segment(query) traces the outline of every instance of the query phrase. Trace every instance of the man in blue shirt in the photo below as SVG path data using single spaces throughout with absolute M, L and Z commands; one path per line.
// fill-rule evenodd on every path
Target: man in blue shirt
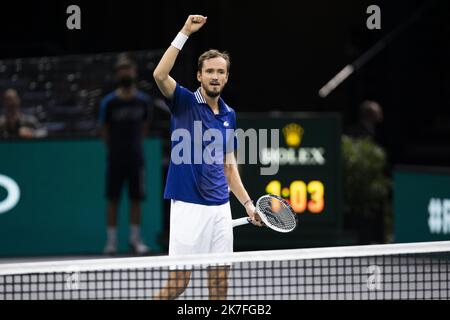
M 150 97 L 139 91 L 136 86 L 137 73 L 135 63 L 126 56 L 120 56 L 116 64 L 116 76 L 118 83 L 118 88 L 103 99 L 100 108 L 100 123 L 102 127 L 102 135 L 107 147 L 108 156 L 106 189 L 106 195 L 108 199 L 108 206 L 107 213 L 108 219 L 107 242 L 104 250 L 105 254 L 111 255 L 117 253 L 117 216 L 120 196 L 124 183 L 128 181 L 129 196 L 131 204 L 130 211 L 130 233 L 129 242 L 134 252 L 141 255 L 149 253 L 149 248 L 145 245 L 140 236 L 141 208 L 140 203 L 145 196 L 144 183 L 144 160 L 142 146 L 143 141 L 152 112 Z
M 238 172 L 234 152 L 236 144 L 234 135 L 230 135 L 230 129 L 236 129 L 236 112 L 226 104 L 220 96 L 228 80 L 230 65 L 229 54 L 210 49 L 199 57 L 197 77 L 201 87 L 196 91 L 192 92 L 178 84 L 169 74 L 183 45 L 190 35 L 200 29 L 206 22 L 207 18 L 199 15 L 191 15 L 187 20 L 183 28 L 167 50 L 154 71 L 154 78 L 162 94 L 170 100 L 172 141 L 172 150 L 164 197 L 171 200 L 169 256 L 191 254 L 214 253 L 229 253 L 233 251 L 232 217 L 229 202 L 230 189 L 244 207 L 253 224 L 262 226 L 255 213 L 255 207 L 243 185 Z M 225 299 L 227 294 L 227 283 L 229 267 L 208 268 L 208 282 L 210 299 Z M 190 277 L 190 271 L 172 271 L 169 276 L 169 283 L 154 298 L 159 299 L 175 299 L 187 288 Z

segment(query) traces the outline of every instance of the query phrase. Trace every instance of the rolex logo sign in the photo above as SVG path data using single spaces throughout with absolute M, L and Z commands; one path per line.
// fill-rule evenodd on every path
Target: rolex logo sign
M 284 135 L 287 146 L 296 148 L 300 146 L 303 138 L 304 130 L 300 125 L 293 123 L 285 126 L 282 131 L 283 131 L 283 135 Z
M 287 147 L 262 148 L 260 155 L 262 164 L 267 164 L 285 166 L 283 165 L 302 166 L 322 166 L 326 164 L 325 148 L 320 146 L 314 147 L 301 147 L 304 135 L 304 129 L 299 124 L 291 123 L 285 126 L 282 130 Z

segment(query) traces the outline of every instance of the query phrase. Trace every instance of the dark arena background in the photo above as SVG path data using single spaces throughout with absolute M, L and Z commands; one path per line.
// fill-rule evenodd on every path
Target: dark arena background
M 56 1 L 2 2 L 0 66 L 0 300 L 23 299 L 151 299 L 175 265 L 198 271 L 182 299 L 208 299 L 204 264 L 232 264 L 228 297 L 233 300 L 390 299 L 448 299 L 450 295 L 450 58 L 450 3 L 444 0 L 354 1 L 177 1 Z M 234 228 L 234 254 L 221 256 L 190 256 L 181 262 L 169 256 L 170 201 L 163 198 L 171 155 L 170 117 L 169 102 L 159 91 L 152 74 L 168 46 L 191 14 L 208 16 L 205 26 L 189 38 L 170 73 L 176 81 L 193 92 L 199 87 L 196 75 L 198 55 L 211 48 L 228 51 L 231 57 L 230 77 L 221 97 L 236 111 L 238 129 L 279 130 L 279 147 L 258 148 L 259 163 L 238 165 L 243 184 L 254 201 L 266 193 L 280 196 L 290 204 L 298 220 L 297 229 L 285 234 L 249 225 Z M 118 205 L 117 246 L 111 253 L 104 247 L 110 232 L 107 226 L 108 201 L 105 196 L 108 148 L 101 139 L 102 100 L 117 88 L 116 63 L 124 55 L 136 63 L 138 89 L 150 97 L 151 115 L 143 142 L 145 198 L 141 202 L 142 219 L 139 228 L 143 251 L 130 245 L 132 230 L 129 213 L 134 204 L 123 191 Z M 8 127 L 8 108 L 15 107 L 33 128 Z M 75 4 L 80 10 L 80 29 L 69 30 L 67 8 Z M 246 215 L 245 208 L 230 194 L 232 215 L 235 220 Z M 280 167 L 275 175 L 261 175 L 261 169 L 275 163 Z M 374 6 L 380 10 L 375 18 L 368 8 Z M 380 28 L 368 27 L 377 19 Z

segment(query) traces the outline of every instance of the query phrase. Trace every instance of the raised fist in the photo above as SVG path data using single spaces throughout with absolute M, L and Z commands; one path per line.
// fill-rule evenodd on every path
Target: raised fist
M 185 23 L 185 24 L 181 31 L 186 35 L 189 36 L 193 33 L 197 32 L 202 26 L 206 23 L 207 17 L 206 17 L 199 15 L 190 15 Z

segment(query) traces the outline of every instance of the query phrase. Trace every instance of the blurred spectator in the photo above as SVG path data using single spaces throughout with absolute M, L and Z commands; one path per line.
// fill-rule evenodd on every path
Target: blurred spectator
M 354 138 L 371 138 L 374 142 L 376 139 L 376 130 L 378 125 L 383 122 L 383 112 L 381 107 L 378 103 L 374 101 L 367 100 L 361 103 L 359 113 L 359 119 L 356 125 L 352 126 L 348 131 L 348 135 Z
M 388 172 L 388 157 L 380 139 L 379 125 L 383 122 L 383 111 L 380 105 L 375 101 L 367 100 L 360 105 L 358 122 L 347 131 L 346 135 L 354 139 L 343 138 L 342 150 L 344 159 L 345 206 L 346 204 L 344 223 L 345 227 L 356 231 L 361 245 L 384 243 L 389 236 L 391 227 L 391 206 L 390 202 L 391 184 Z
M 116 79 L 118 83 L 118 88 L 103 99 L 100 108 L 100 123 L 102 127 L 102 136 L 107 146 L 108 152 L 107 179 L 106 183 L 108 203 L 107 213 L 108 219 L 107 242 L 104 250 L 104 254 L 115 254 L 117 250 L 117 218 L 119 201 L 124 183 L 128 181 L 129 198 L 131 203 L 130 212 L 130 234 L 129 243 L 136 254 L 147 254 L 150 250 L 143 242 L 140 235 L 141 213 L 141 207 L 140 202 L 145 198 L 145 181 L 144 172 L 143 141 L 147 131 L 152 112 L 150 97 L 139 91 L 136 86 L 137 78 L 136 64 L 126 56 L 120 56 L 116 64 Z
M 17 91 L 14 89 L 8 89 L 4 92 L 3 99 L 4 115 L 0 117 L 0 138 L 9 139 L 19 138 L 26 139 L 41 138 L 47 136 L 47 130 L 43 127 L 41 125 L 35 116 L 21 113 L 20 106 L 21 108 L 21 101 Z

